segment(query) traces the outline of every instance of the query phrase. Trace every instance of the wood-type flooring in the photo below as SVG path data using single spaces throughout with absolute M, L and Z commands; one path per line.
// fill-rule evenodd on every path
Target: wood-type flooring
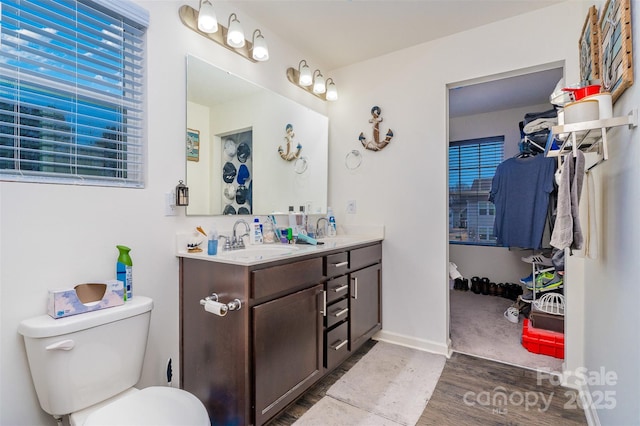
M 587 421 L 575 391 L 558 385 L 557 380 L 543 373 L 458 353 L 454 353 L 446 362 L 444 369 L 431 398 L 416 426 L 439 425 L 510 425 L 536 426 L 557 425 L 586 425 Z M 290 426 L 326 394 L 328 389 L 375 345 L 375 341 L 370 340 L 339 367 L 314 385 L 303 395 L 269 423 L 269 426 Z M 349 424 L 345 418 L 345 425 Z

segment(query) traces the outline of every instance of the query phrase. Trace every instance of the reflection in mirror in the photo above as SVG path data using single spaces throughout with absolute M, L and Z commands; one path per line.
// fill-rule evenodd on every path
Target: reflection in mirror
M 189 54 L 187 58 L 187 118 L 188 146 L 186 173 L 190 196 L 190 201 L 186 211 L 188 215 L 248 214 L 259 215 L 287 212 L 292 205 L 297 212 L 302 205 L 309 213 L 326 213 L 328 173 L 328 118 L 284 97 L 231 74 Z M 305 157 L 305 169 L 301 172 L 300 163 L 283 159 L 277 148 L 287 145 L 287 125 L 293 125 L 295 129 L 295 142 L 302 146 L 300 154 Z M 194 135 L 197 135 L 197 150 L 194 143 Z

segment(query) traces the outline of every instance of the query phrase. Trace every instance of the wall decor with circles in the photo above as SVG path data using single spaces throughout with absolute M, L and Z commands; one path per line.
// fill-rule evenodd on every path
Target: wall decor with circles
M 236 133 L 232 133 L 221 137 L 222 151 L 222 174 L 221 178 L 222 192 L 222 199 L 224 207 L 223 212 L 224 215 L 247 215 L 252 214 L 252 150 L 253 146 L 252 141 L 252 130 L 245 130 Z

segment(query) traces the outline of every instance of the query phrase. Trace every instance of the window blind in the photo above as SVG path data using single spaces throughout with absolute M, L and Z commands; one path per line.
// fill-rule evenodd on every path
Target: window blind
M 460 141 L 450 142 L 449 147 L 449 222 L 450 242 L 478 244 L 495 244 L 495 237 L 486 230 L 493 229 L 496 210 L 487 205 L 488 198 L 496 168 L 503 161 L 504 137 L 500 136 L 491 137 Z
M 90 1 L 52 0 L 3 0 L 0 7 L 0 175 L 3 180 L 18 180 L 97 185 L 143 187 L 143 129 L 145 29 L 146 21 L 117 13 L 98 3 Z

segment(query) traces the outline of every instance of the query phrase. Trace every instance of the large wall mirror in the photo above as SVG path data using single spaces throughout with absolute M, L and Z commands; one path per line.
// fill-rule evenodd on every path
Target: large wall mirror
M 187 215 L 260 214 L 287 213 L 289 206 L 294 206 L 297 212 L 302 205 L 310 213 L 326 213 L 328 174 L 328 118 L 287 98 L 258 86 L 189 54 L 187 58 L 186 178 L 190 196 Z M 298 157 L 287 160 L 282 158 L 289 148 L 290 153 L 297 152 L 297 145 L 301 146 Z

